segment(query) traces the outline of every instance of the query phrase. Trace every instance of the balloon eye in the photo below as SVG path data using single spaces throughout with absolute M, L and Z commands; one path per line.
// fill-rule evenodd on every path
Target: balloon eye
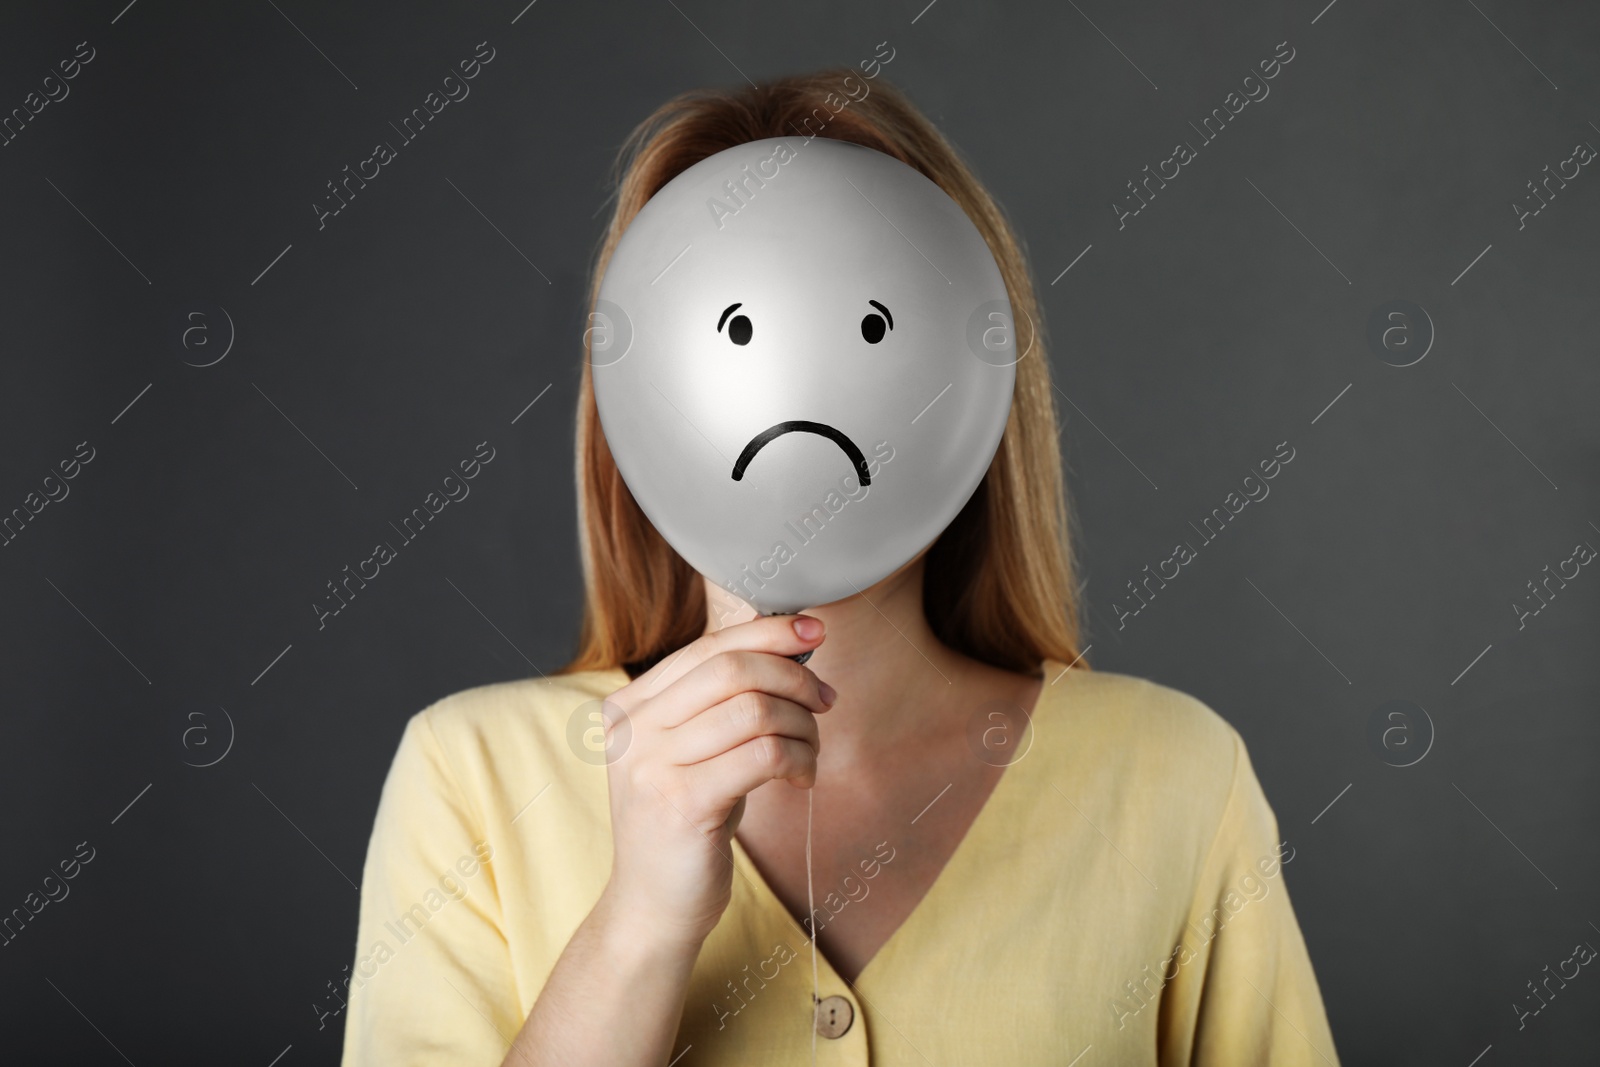
M 876 345 L 884 338 L 886 331 L 894 328 L 892 315 L 885 305 L 875 300 L 867 300 L 869 304 L 876 309 L 876 313 L 869 313 L 861 321 L 861 332 L 867 343 Z
M 722 313 L 717 322 L 717 329 L 720 334 L 726 322 L 729 339 L 734 343 L 741 346 L 747 345 L 751 339 L 753 331 L 751 320 L 745 315 L 736 315 L 730 321 L 729 316 L 740 307 L 741 303 L 737 302 L 727 307 Z

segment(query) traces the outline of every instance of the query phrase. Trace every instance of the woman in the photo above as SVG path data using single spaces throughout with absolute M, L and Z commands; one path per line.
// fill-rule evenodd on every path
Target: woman
M 1140 679 L 1090 670 L 1083 657 L 1048 365 L 1042 355 L 1020 361 L 1009 424 L 984 482 L 950 527 L 918 557 L 868 591 L 802 615 L 760 618 L 689 567 L 651 526 L 622 482 L 599 426 L 587 362 L 579 401 L 578 466 L 587 604 L 578 657 L 558 676 L 478 688 L 438 702 L 409 721 L 383 792 L 366 864 L 345 1048 L 346 1064 L 972 1064 L 1335 1064 L 1335 1050 L 1280 870 L 1290 859 L 1237 733 L 1198 700 Z M 692 163 L 730 146 L 769 137 L 813 134 L 861 143 L 919 169 L 965 209 L 995 254 L 1015 309 L 1040 320 L 1022 253 L 1000 210 L 935 129 L 890 87 L 838 95 L 851 71 L 830 71 L 729 94 L 700 92 L 672 100 L 638 128 L 625 147 L 616 210 L 595 270 L 596 286 L 623 231 L 648 198 Z M 808 869 L 808 799 L 815 807 Z

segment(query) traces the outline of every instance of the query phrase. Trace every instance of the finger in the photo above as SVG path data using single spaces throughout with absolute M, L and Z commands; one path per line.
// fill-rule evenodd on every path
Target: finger
M 766 616 L 720 629 L 702 636 L 642 674 L 628 689 L 638 687 L 641 694 L 653 695 L 719 653 L 738 650 L 761 651 L 790 656 L 814 649 L 822 643 L 826 632 L 820 620 L 804 615 Z
M 652 718 L 664 728 L 678 727 L 703 711 L 745 692 L 763 692 L 804 706 L 815 713 L 825 712 L 836 695 L 812 671 L 782 656 L 764 652 L 739 650 L 721 653 L 702 663 L 670 686 L 653 701 Z
M 745 691 L 705 710 L 669 733 L 667 753 L 672 762 L 686 766 L 708 760 L 762 735 L 773 735 L 795 739 L 809 744 L 814 752 L 820 750 L 820 738 L 815 715 L 805 706 L 762 691 Z
M 806 742 L 783 736 L 768 734 L 757 737 L 715 757 L 687 768 L 693 789 L 723 802 L 734 802 L 767 781 L 788 780 L 797 786 L 808 787 L 814 785 L 816 772 L 816 750 Z

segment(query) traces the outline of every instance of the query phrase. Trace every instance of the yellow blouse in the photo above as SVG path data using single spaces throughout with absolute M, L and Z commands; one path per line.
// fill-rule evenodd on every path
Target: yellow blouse
M 849 986 L 818 953 L 824 1020 L 815 1046 L 818 1064 L 894 1067 L 917 1065 L 1337 1065 L 1337 1058 L 1314 973 L 1284 885 L 1283 865 L 1292 862 L 1238 734 L 1203 702 L 1135 677 L 1047 663 L 1028 752 L 1006 770 L 927 895 Z M 344 1046 L 345 1065 L 499 1065 L 572 934 L 597 900 L 609 876 L 612 848 L 605 766 L 584 760 L 587 705 L 627 683 L 620 669 L 490 685 L 450 696 L 410 718 L 383 790 L 364 870 Z M 697 958 L 673 1054 L 675 1067 L 810 1064 L 813 1032 L 811 945 L 736 840 L 732 902 Z M 893 863 L 891 838 L 874 860 Z

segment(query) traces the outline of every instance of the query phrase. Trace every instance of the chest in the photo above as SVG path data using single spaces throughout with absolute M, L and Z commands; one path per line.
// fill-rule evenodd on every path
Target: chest
M 787 912 L 816 936 L 818 948 L 846 982 L 853 982 L 927 896 L 951 862 L 998 783 L 1003 769 L 951 753 L 927 753 L 907 761 L 901 772 L 870 777 L 843 774 L 821 779 L 812 795 L 810 903 L 808 908 L 806 792 L 775 781 L 752 793 L 738 832 L 739 841 Z
M 1159 968 L 1184 915 L 1155 899 L 1139 875 L 1047 782 L 1002 779 L 980 806 L 971 785 L 939 786 L 909 802 L 895 822 L 871 820 L 872 834 L 821 833 L 830 818 L 847 827 L 858 812 L 882 809 L 837 786 L 826 806 L 819 786 L 813 868 L 820 970 L 818 995 L 831 1005 L 847 1004 L 856 1021 L 839 1036 L 820 1030 L 819 1062 L 885 1067 L 924 1067 L 930 1063 L 1004 1063 L 1030 1067 L 1068 1067 L 1091 1043 L 1106 1063 L 1153 1064 L 1159 1010 L 1135 998 L 1127 983 L 1143 990 L 1146 963 Z M 694 1046 L 682 1064 L 808 1063 L 813 979 L 807 943 L 793 925 L 805 917 L 804 792 L 800 792 L 796 834 L 739 832 L 733 904 L 696 963 L 678 1046 Z M 1131 848 L 1132 859 L 1164 885 L 1181 881 L 1152 856 Z M 950 851 L 941 870 L 934 870 L 930 850 L 940 841 Z M 964 835 L 953 835 L 947 823 L 959 822 L 964 811 L 970 825 Z M 763 870 L 750 849 L 772 846 Z M 924 831 L 937 817 L 947 825 Z M 967 802 L 944 807 L 967 793 Z

